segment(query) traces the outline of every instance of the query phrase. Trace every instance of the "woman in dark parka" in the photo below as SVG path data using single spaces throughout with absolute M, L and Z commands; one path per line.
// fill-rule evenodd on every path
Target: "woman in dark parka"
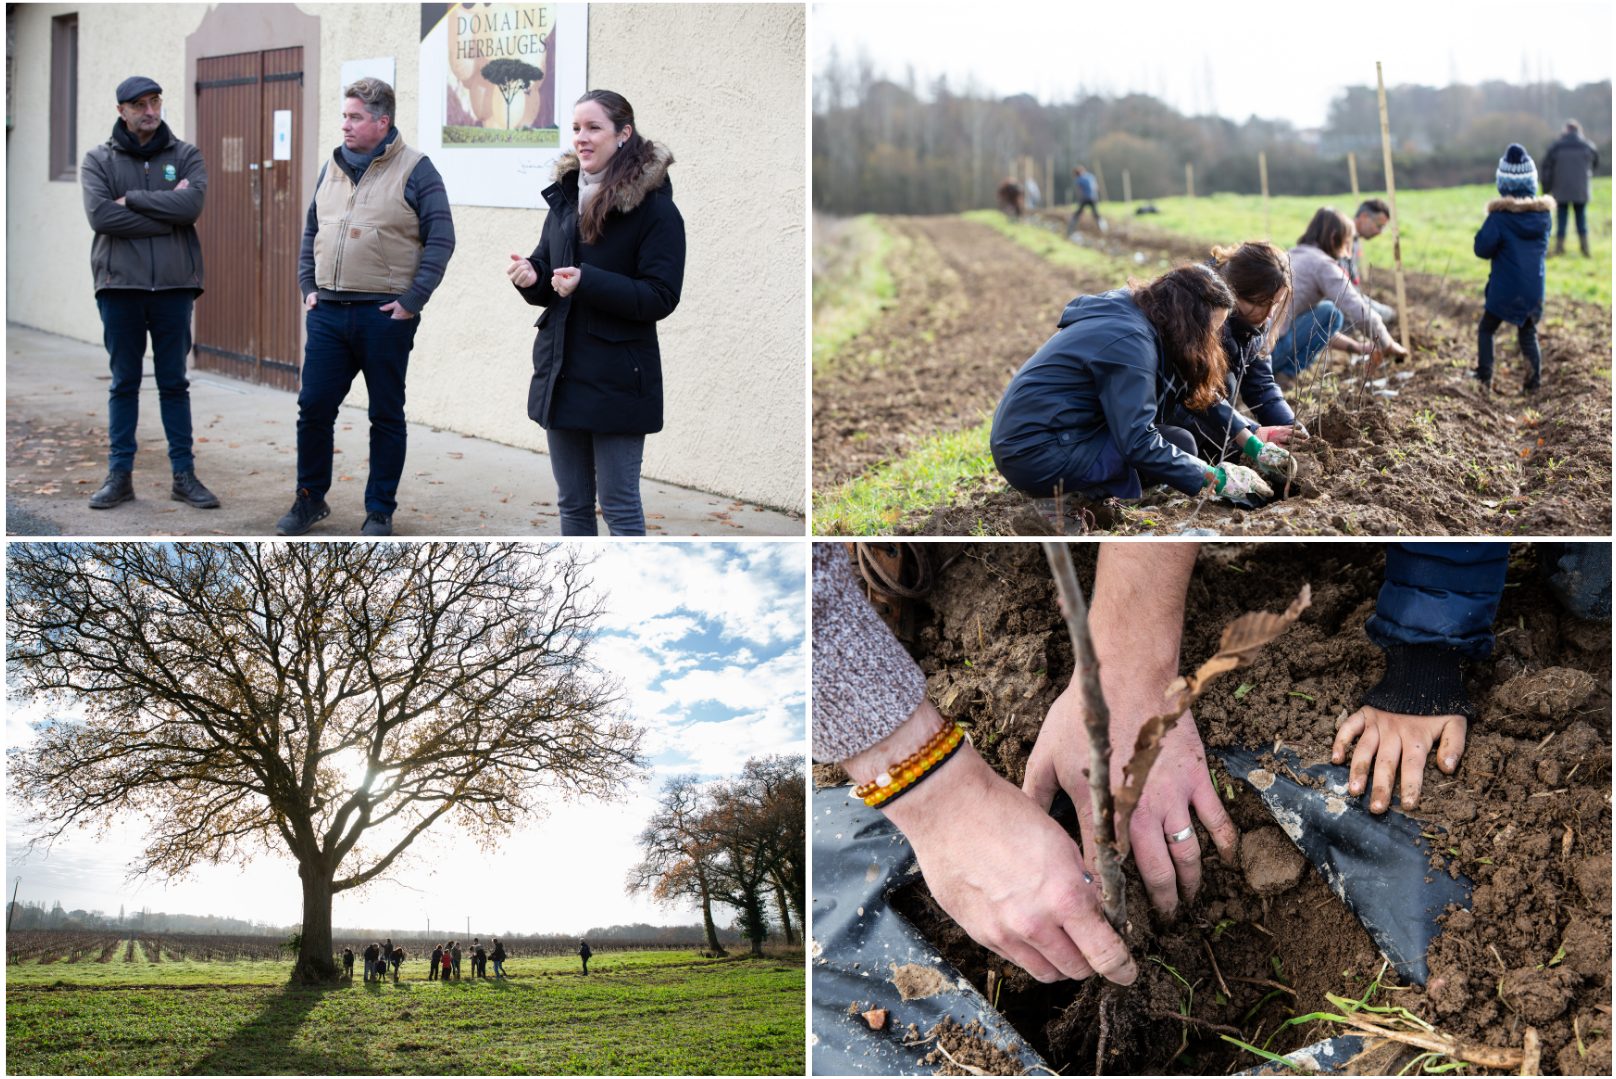
M 1015 374 L 994 413 L 990 444 L 997 468 L 1013 486 L 1041 501 L 1062 494 L 1066 513 L 1076 516 L 1089 509 L 1102 529 L 1112 527 L 1122 513 L 1114 500 L 1140 497 L 1143 483 L 1165 483 L 1189 495 L 1211 485 L 1216 493 L 1232 498 L 1273 493 L 1252 468 L 1236 463 L 1210 465 L 1197 457 L 1194 436 L 1163 421 L 1178 403 L 1224 423 L 1232 412 L 1222 397 L 1227 369 L 1221 345 L 1221 328 L 1236 300 L 1219 278 L 1203 266 L 1187 264 L 1148 282 L 1131 280 L 1128 287 L 1093 296 L 1079 296 L 1067 306 L 1055 335 Z M 1243 450 L 1264 468 L 1282 469 L 1289 455 L 1280 446 L 1264 443 L 1242 429 L 1235 432 Z
M 612 535 L 645 535 L 639 488 L 644 436 L 663 427 L 663 389 L 656 323 L 671 314 L 680 300 L 686 251 L 683 219 L 674 204 L 668 171 L 673 153 L 638 134 L 629 102 L 612 91 L 594 90 L 579 98 L 573 120 L 574 151 L 560 158 L 543 196 L 549 205 L 538 247 L 528 259 L 513 255 L 507 274 L 527 303 L 546 307 L 537 325 L 527 414 L 546 430 L 564 536 L 596 535 L 596 497 Z

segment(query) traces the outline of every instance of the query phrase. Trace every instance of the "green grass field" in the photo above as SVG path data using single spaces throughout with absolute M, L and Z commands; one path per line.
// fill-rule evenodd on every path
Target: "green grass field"
M 1473 255 L 1473 238 L 1485 218 L 1485 202 L 1498 194 L 1490 184 L 1401 192 L 1397 196 L 1405 271 L 1447 275 L 1476 285 L 1478 294 L 1488 275 L 1489 262 Z M 1547 292 L 1605 304 L 1611 303 L 1612 197 L 1611 177 L 1594 178 L 1587 214 L 1592 258 L 1577 254 L 1574 224 L 1568 225 L 1568 255 L 1547 260 Z M 1224 244 L 1263 236 L 1262 197 L 1220 194 L 1195 199 L 1193 209 L 1182 196 L 1153 200 L 1160 214 L 1130 220 L 1167 232 Z M 1333 197 L 1274 197 L 1270 199 L 1272 238 L 1285 249 L 1293 246 L 1320 205 L 1332 204 L 1350 214 L 1357 208 L 1349 191 Z M 1389 232 L 1363 245 L 1373 284 L 1390 284 L 1394 262 Z M 1103 204 L 1101 212 L 1120 213 L 1122 203 Z M 1384 192 L 1362 192 L 1360 198 L 1384 197 Z
M 532 1074 L 801 1074 L 804 1069 L 805 976 L 800 951 L 792 958 L 705 962 L 677 952 L 598 954 L 587 979 L 579 976 L 574 956 L 508 961 L 509 981 L 427 982 L 423 961 L 406 962 L 401 981 L 313 988 L 287 986 L 288 962 L 27 964 L 7 968 L 7 1074 Z
M 494 128 L 443 126 L 441 139 L 444 145 L 462 148 L 504 148 L 519 147 L 556 148 L 560 146 L 559 128 L 542 129 L 524 128 L 509 130 Z
M 816 370 L 844 344 L 868 326 L 894 296 L 894 281 L 885 263 L 893 247 L 893 238 L 879 226 L 874 215 L 868 214 L 837 222 L 816 223 L 814 250 L 812 361 Z

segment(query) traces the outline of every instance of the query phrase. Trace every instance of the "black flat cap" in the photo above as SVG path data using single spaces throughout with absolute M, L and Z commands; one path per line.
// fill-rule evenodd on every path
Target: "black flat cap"
M 161 88 L 153 79 L 143 76 L 133 76 L 120 83 L 117 89 L 117 102 L 121 104 L 133 101 L 148 93 L 155 92 L 161 94 Z

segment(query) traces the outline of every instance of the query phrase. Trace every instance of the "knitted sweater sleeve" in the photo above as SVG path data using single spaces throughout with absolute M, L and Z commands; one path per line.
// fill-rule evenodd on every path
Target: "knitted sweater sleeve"
M 924 674 L 883 623 L 868 600 L 840 542 L 813 544 L 813 757 L 819 762 L 846 760 L 880 741 L 908 719 L 925 695 Z

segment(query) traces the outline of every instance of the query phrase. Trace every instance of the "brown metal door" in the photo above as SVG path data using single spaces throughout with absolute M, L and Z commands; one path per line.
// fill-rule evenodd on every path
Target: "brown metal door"
M 200 59 L 197 66 L 198 143 L 209 171 L 209 191 L 198 229 L 203 251 L 206 290 L 196 306 L 196 367 L 291 390 L 299 388 L 301 304 L 297 296 L 296 277 L 302 230 L 300 177 L 302 69 L 301 47 Z M 273 161 L 274 113 L 280 109 L 292 112 L 291 160 Z

